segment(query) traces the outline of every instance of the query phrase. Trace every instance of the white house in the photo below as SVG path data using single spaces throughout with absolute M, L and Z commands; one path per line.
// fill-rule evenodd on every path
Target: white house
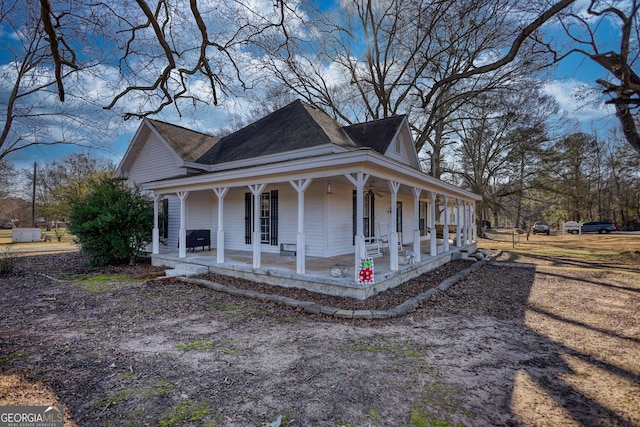
M 154 264 L 170 267 L 196 265 L 210 271 L 278 285 L 300 287 L 332 294 L 364 298 L 405 281 L 475 248 L 474 211 L 478 195 L 436 179 L 422 172 L 406 117 L 398 116 L 344 127 L 323 112 L 300 101 L 296 101 L 226 137 L 218 138 L 147 118 L 141 124 L 119 166 L 117 173 L 150 193 L 155 201 L 156 223 L 153 230 L 152 259 Z M 359 275 L 364 258 L 376 264 L 374 277 Z M 340 278 L 335 265 L 347 264 L 348 275 Z M 434 232 L 440 223 L 441 237 Z

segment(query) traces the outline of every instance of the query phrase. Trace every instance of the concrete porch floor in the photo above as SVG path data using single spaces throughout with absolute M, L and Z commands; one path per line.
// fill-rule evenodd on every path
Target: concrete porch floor
M 165 247 L 160 247 L 160 253 L 152 256 L 153 265 L 187 270 L 187 266 L 198 267 L 205 267 L 208 272 L 225 275 L 278 286 L 298 288 L 330 295 L 350 297 L 363 300 L 387 289 L 392 288 L 455 259 L 464 258 L 467 254 L 475 252 L 477 246 L 475 242 L 459 247 L 449 244 L 449 251 L 444 252 L 443 240 L 438 240 L 438 256 L 429 256 L 429 241 L 421 241 L 421 261 L 411 265 L 400 265 L 397 271 L 391 271 L 388 249 L 382 257 L 374 258 L 374 283 L 365 285 L 358 284 L 355 279 L 355 262 L 354 255 L 350 254 L 327 258 L 307 256 L 305 264 L 306 274 L 296 274 L 296 256 L 261 252 L 261 268 L 253 269 L 253 251 L 245 251 L 225 249 L 225 262 L 218 264 L 216 257 L 216 249 L 188 251 L 185 258 L 179 258 L 177 250 L 170 250 Z M 345 277 L 332 277 L 330 270 L 332 265 L 343 265 L 349 267 Z M 412 249 L 413 245 L 405 245 L 399 254 L 403 256 L 406 249 Z

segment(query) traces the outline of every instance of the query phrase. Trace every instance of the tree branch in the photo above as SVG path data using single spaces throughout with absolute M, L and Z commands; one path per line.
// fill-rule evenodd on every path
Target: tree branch
M 476 75 L 494 71 L 506 65 L 514 60 L 517 55 L 519 50 L 526 39 L 536 30 L 558 13 L 576 1 L 577 0 L 561 0 L 545 11 L 536 19 L 522 30 L 513 42 L 509 51 L 504 57 L 496 61 L 486 65 L 449 76 L 441 80 L 435 82 L 428 94 L 422 99 L 422 108 L 426 108 L 429 104 L 435 92 L 443 85 Z

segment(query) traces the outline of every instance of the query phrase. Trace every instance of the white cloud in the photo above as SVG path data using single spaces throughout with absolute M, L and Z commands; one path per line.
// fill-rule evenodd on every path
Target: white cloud
M 615 113 L 613 106 L 605 104 L 600 92 L 592 86 L 576 80 L 571 79 L 564 81 L 551 81 L 545 84 L 543 88 L 543 92 L 555 98 L 560 106 L 561 112 L 565 113 L 568 117 L 583 123 L 598 120 L 607 119 L 616 114 Z

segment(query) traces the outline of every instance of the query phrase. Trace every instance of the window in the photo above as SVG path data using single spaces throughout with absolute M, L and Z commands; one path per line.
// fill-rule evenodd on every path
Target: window
M 420 201 L 419 204 L 419 226 L 420 234 L 421 236 L 425 236 L 429 233 L 427 233 L 428 227 L 427 223 L 428 213 L 427 215 L 428 210 L 428 206 L 426 202 Z
M 260 227 L 261 243 L 270 243 L 270 234 L 271 236 L 270 227 L 271 223 L 270 220 L 270 216 L 271 212 L 270 193 L 263 193 L 260 197 L 261 202 L 260 213 Z
M 260 195 L 260 242 L 265 244 L 278 245 L 278 190 L 273 190 L 269 192 L 265 192 Z M 245 244 L 252 244 L 253 220 L 254 209 L 253 202 L 254 198 L 251 192 L 245 193 Z
M 364 237 L 371 237 L 375 236 L 375 231 L 374 227 L 375 223 L 375 196 L 373 192 L 364 192 L 363 219 Z M 353 244 L 355 244 L 355 236 L 357 232 L 356 212 L 357 208 L 357 193 L 354 189 L 353 194 L 352 221 L 353 237 Z

